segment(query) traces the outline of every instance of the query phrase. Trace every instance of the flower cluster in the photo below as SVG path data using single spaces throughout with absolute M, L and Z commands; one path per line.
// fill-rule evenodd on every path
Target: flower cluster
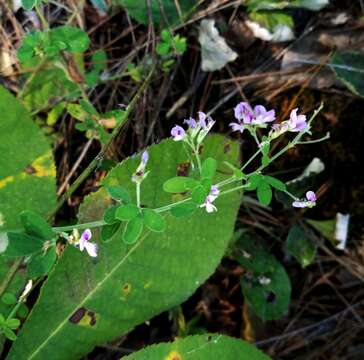
M 292 206 L 298 208 L 304 208 L 308 207 L 311 208 L 315 206 L 317 198 L 315 193 L 312 191 L 308 191 L 306 194 L 306 198 L 304 199 L 297 200 L 292 203 Z
M 215 122 L 212 118 L 204 113 L 201 110 L 198 114 L 198 120 L 191 117 L 189 119 L 185 119 L 184 123 L 188 125 L 187 132 L 182 126 L 176 125 L 172 128 L 171 133 L 174 141 L 184 141 L 190 144 L 190 143 L 196 141 L 198 145 L 202 142 L 211 129 Z
M 229 124 L 233 131 L 238 131 L 242 133 L 246 128 L 251 131 L 258 127 L 265 127 L 276 119 L 274 110 L 267 110 L 263 105 L 256 105 L 253 110 L 247 102 L 240 102 L 234 109 L 234 115 L 237 122 L 233 122 Z M 298 107 L 290 112 L 290 119 L 279 124 L 272 125 L 272 130 L 269 136 L 273 139 L 288 131 L 293 132 L 298 132 L 307 129 L 308 126 L 305 115 L 297 115 Z
M 269 136 L 264 136 L 262 142 L 258 137 L 256 133 L 257 128 L 267 128 L 269 124 L 276 120 L 275 110 L 268 110 L 262 105 L 257 105 L 253 108 L 246 102 L 240 102 L 234 109 L 234 116 L 236 121 L 230 123 L 229 125 L 233 131 L 237 131 L 242 133 L 246 128 L 254 138 L 261 149 L 271 142 L 274 139 L 287 132 L 302 133 L 309 132 L 310 126 L 304 114 L 298 114 L 298 108 L 293 109 L 288 120 L 273 124 L 270 128 Z M 208 116 L 204 113 L 200 111 L 198 114 L 198 120 L 191 117 L 184 120 L 184 124 L 188 126 L 186 131 L 182 126 L 176 125 L 172 128 L 171 133 L 174 141 L 182 141 L 187 143 L 191 148 L 198 161 L 198 147 L 211 129 L 215 122 Z M 217 185 L 213 185 L 203 204 L 199 207 L 205 208 L 208 213 L 218 211 L 214 203 L 219 195 L 219 190 Z M 295 200 L 292 204 L 293 207 L 299 208 L 312 207 L 316 205 L 316 194 L 312 191 L 308 191 L 305 199 L 298 199 L 291 195 Z
M 273 110 L 267 111 L 265 107 L 261 105 L 256 105 L 253 110 L 247 102 L 240 102 L 234 109 L 234 116 L 238 122 L 233 122 L 229 124 L 233 131 L 238 131 L 242 133 L 244 129 L 252 126 L 259 127 L 266 127 L 266 124 L 275 120 L 275 111 Z
M 204 207 L 208 213 L 211 213 L 217 211 L 217 209 L 215 205 L 213 203 L 217 198 L 218 197 L 220 192 L 217 185 L 212 185 L 210 191 L 209 195 L 206 198 L 203 204 L 200 205 L 201 209 L 202 208 Z

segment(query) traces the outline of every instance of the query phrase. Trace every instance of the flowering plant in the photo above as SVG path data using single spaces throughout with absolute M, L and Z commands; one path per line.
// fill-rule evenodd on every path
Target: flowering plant
M 288 120 L 277 123 L 275 112 L 258 105 L 252 108 L 246 103 L 239 103 L 234 110 L 235 121 L 230 124 L 232 131 L 245 134 L 245 129 L 253 137 L 257 145 L 256 152 L 242 165 L 237 160 L 238 148 L 236 142 L 230 141 L 224 145 L 224 138 L 211 135 L 215 121 L 207 114 L 199 111 L 196 119 L 191 117 L 171 129 L 172 139 L 153 146 L 113 169 L 103 182 L 103 188 L 85 200 L 80 210 L 79 224 L 52 228 L 38 213 L 27 211 L 21 214 L 22 229 L 11 229 L 6 232 L 7 244 L 4 257 L 26 257 L 29 275 L 34 280 L 50 273 L 39 301 L 23 329 L 24 336 L 19 338 L 10 354 L 10 359 L 43 356 L 48 352 L 53 341 L 67 334 L 69 325 L 76 326 L 75 333 L 88 332 L 87 342 L 76 351 L 84 353 L 90 347 L 102 341 L 92 337 L 94 326 L 104 328 L 102 339 L 111 338 L 159 312 L 181 302 L 215 269 L 230 241 L 237 212 L 243 192 L 255 192 L 260 203 L 265 206 L 271 203 L 274 189 L 292 197 L 291 205 L 296 208 L 313 207 L 318 199 L 312 190 L 307 192 L 305 199 L 300 199 L 290 192 L 282 181 L 265 173 L 265 169 L 274 161 L 294 146 L 322 140 L 303 141 L 303 135 L 310 134 L 312 122 L 320 109 L 315 112 L 309 120 L 296 109 L 292 111 Z M 241 284 L 249 301 L 247 289 L 258 286 L 267 291 L 273 287 L 275 282 L 270 269 Z M 26 294 L 16 304 L 10 318 L 2 319 L 2 331 L 12 339 L 17 338 L 13 330 L 18 323 L 13 316 L 26 299 Z M 128 317 L 122 330 L 113 328 L 114 320 L 108 316 L 109 307 L 104 301 L 106 295 L 122 304 L 112 315 L 121 319 Z M 293 133 L 294 137 L 278 151 L 271 152 L 271 143 L 286 133 Z M 240 261 L 248 267 L 259 256 L 254 249 L 246 246 Z M 78 288 L 66 300 L 67 306 L 62 306 L 59 291 L 66 292 Z M 43 313 L 53 310 L 59 314 L 45 323 Z M 43 326 L 48 332 L 31 336 L 39 326 Z M 63 344 L 65 355 L 75 351 L 69 344 Z M 163 275 L 167 270 L 174 270 L 173 280 Z M 259 164 L 254 170 L 246 171 L 255 161 Z M 275 313 L 264 318 L 273 318 L 280 314 Z M 155 294 L 163 294 L 164 302 Z M 27 294 L 35 287 L 32 282 Z M 272 259 L 273 268 L 279 266 Z M 148 301 L 150 296 L 156 301 Z

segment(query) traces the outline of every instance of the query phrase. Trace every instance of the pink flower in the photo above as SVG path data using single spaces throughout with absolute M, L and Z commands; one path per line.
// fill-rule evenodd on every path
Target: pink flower
M 265 127 L 265 123 L 271 122 L 275 120 L 275 111 L 273 110 L 267 111 L 265 107 L 261 105 L 256 105 L 253 111 L 247 102 L 240 102 L 234 109 L 234 115 L 238 122 L 233 122 L 229 124 L 233 131 L 238 131 L 242 133 L 247 125 L 255 125 Z
M 220 193 L 220 192 L 217 185 L 212 185 L 210 191 L 209 195 L 206 198 L 203 204 L 200 205 L 201 209 L 202 208 L 204 207 L 208 213 L 216 212 L 217 210 L 216 206 L 214 205 L 213 204 L 213 203 L 217 198 Z
M 314 192 L 312 191 L 308 191 L 306 194 L 306 199 L 298 200 L 294 201 L 292 204 L 293 207 L 300 208 L 304 208 L 308 207 L 310 208 L 316 205 L 316 202 L 317 198 Z
M 234 114 L 235 118 L 239 121 L 239 124 L 241 121 L 246 124 L 250 124 L 252 122 L 253 118 L 253 112 L 251 108 L 248 103 L 244 102 L 240 102 L 234 109 Z
M 184 139 L 186 135 L 186 133 L 184 129 L 181 126 L 177 125 L 172 128 L 171 133 L 172 136 L 174 141 L 180 141 Z
M 232 128 L 232 131 L 240 131 L 238 132 L 243 133 L 244 129 L 244 124 L 240 123 L 237 123 L 233 122 L 228 125 Z
M 306 128 L 307 126 L 306 120 L 306 116 L 304 115 L 297 115 L 298 108 L 296 108 L 292 110 L 290 114 L 290 118 L 288 122 L 288 130 L 292 132 L 298 132 Z
M 80 251 L 86 250 L 89 256 L 93 257 L 97 257 L 97 251 L 98 249 L 97 244 L 88 241 L 91 239 L 92 235 L 91 231 L 90 229 L 86 229 L 82 234 L 79 241 L 79 242 L 75 245 L 79 247 Z
M 267 111 L 265 107 L 261 105 L 258 105 L 254 107 L 254 117 L 253 124 L 258 125 L 264 124 L 268 122 L 271 122 L 275 120 L 275 110 L 273 110 Z
M 215 196 L 209 195 L 208 195 L 205 200 L 205 202 L 201 205 L 200 206 L 201 208 L 205 207 L 206 211 L 206 212 L 210 213 L 218 211 L 215 205 L 213 205 L 213 203 L 216 198 Z

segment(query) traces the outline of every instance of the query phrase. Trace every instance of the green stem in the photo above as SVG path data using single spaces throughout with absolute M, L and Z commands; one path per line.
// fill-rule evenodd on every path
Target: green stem
M 17 271 L 21 265 L 23 260 L 23 257 L 17 259 L 11 266 L 8 272 L 2 282 L 0 286 L 0 297 L 3 295 L 10 283 L 14 277 Z
M 297 142 L 297 145 L 312 144 L 321 142 L 326 140 L 330 138 L 330 134 L 329 132 L 323 137 L 318 139 L 306 141 L 301 141 Z
M 294 201 L 300 200 L 291 193 L 287 190 L 282 191 L 287 194 L 289 196 L 294 200 L 296 200 Z
M 141 208 L 140 207 L 141 202 L 140 197 L 141 199 L 140 190 L 141 184 L 138 180 L 136 183 L 136 195 L 137 207 Z
M 89 228 L 100 227 L 106 225 L 106 224 L 104 220 L 97 220 L 99 221 L 95 221 L 86 223 L 72 225 L 59 227 L 54 227 L 52 228 L 54 232 L 59 233 L 71 231 L 75 229 L 80 230 L 86 229 Z
M 202 167 L 200 157 L 198 153 L 198 149 L 195 149 L 194 152 L 196 159 L 199 171 L 200 176 L 202 173 Z
M 43 14 L 43 13 L 39 7 L 40 6 L 35 6 L 35 10 L 41 22 L 44 29 L 45 30 L 49 29 L 49 25 L 47 20 L 45 18 Z
M 243 171 L 256 157 L 257 156 L 260 154 L 261 150 L 259 148 L 248 161 L 242 166 L 240 170 Z

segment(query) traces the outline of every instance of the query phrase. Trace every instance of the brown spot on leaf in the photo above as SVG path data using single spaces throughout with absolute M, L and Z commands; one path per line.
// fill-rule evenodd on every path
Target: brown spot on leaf
M 96 323 L 96 316 L 95 312 L 91 311 L 88 311 L 87 314 L 90 318 L 90 322 L 89 322 L 91 326 L 94 326 Z
M 36 174 L 36 169 L 32 166 L 30 165 L 24 168 L 24 172 L 30 175 Z
M 127 283 L 125 283 L 122 288 L 122 293 L 123 291 L 124 296 L 126 296 L 130 293 L 131 289 L 131 284 Z
M 230 143 L 226 143 L 224 146 L 224 150 L 223 150 L 225 154 L 229 152 L 231 149 L 231 143 L 229 142 Z
M 182 360 L 182 356 L 176 351 L 173 351 L 171 352 L 166 356 L 164 360 Z
M 86 308 L 82 307 L 81 307 L 74 312 L 69 319 L 69 321 L 77 325 L 84 316 L 87 310 Z
M 190 162 L 186 162 L 177 165 L 177 176 L 188 176 L 188 172 L 190 168 Z
M 93 311 L 89 310 L 84 307 L 81 307 L 75 311 L 69 319 L 70 322 L 77 325 L 84 326 L 92 326 L 96 325 L 97 319 L 97 314 Z

